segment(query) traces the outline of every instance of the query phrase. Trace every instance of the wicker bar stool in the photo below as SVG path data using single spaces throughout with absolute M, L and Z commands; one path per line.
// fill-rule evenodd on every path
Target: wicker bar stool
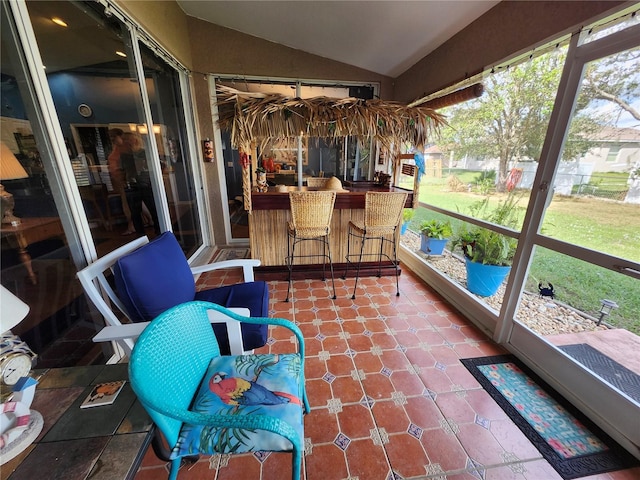
M 403 210 L 408 194 L 404 192 L 366 192 L 365 197 L 364 221 L 353 220 L 349 222 L 348 242 L 346 259 L 347 263 L 343 278 L 346 279 L 349 268 L 357 256 L 356 276 L 352 298 L 356 298 L 356 292 L 363 256 L 378 256 L 378 277 L 381 277 L 382 257 L 387 258 L 395 266 L 397 291 L 396 295 L 400 296 L 398 277 L 399 273 L 396 243 L 396 233 L 400 224 Z M 364 253 L 365 242 L 369 240 L 380 240 L 380 247 L 378 253 Z M 360 242 L 360 253 L 351 253 L 351 245 L 352 239 Z M 392 257 L 383 251 L 385 242 L 390 242 L 394 248 Z
M 333 299 L 336 299 L 336 293 L 333 266 L 329 239 L 331 222 L 336 196 L 336 191 L 307 191 L 303 192 L 289 192 L 291 212 L 291 219 L 287 224 L 288 240 L 288 248 L 286 260 L 289 272 L 287 295 L 285 302 L 289 302 L 289 294 L 291 289 L 294 258 L 323 257 L 323 281 L 326 280 L 325 270 L 326 262 L 328 258 L 331 274 L 333 293 Z M 296 255 L 296 247 L 299 243 L 312 240 L 322 243 L 322 253 L 316 253 Z

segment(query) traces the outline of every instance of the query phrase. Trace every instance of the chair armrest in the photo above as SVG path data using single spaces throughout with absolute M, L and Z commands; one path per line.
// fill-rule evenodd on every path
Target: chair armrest
M 242 316 L 248 316 L 250 313 L 248 308 L 229 308 L 226 313 L 222 311 L 216 312 L 209 312 L 209 319 L 211 323 L 223 323 L 227 324 L 227 332 L 232 355 L 240 355 L 244 353 L 241 334 L 240 325 L 235 318 L 231 318 L 229 313 L 233 313 Z M 150 322 L 138 322 L 128 324 L 116 325 L 103 327 L 98 334 L 93 337 L 93 342 L 117 341 L 127 339 L 134 339 L 138 337 Z
M 211 263 L 204 265 L 191 267 L 191 271 L 195 275 L 211 271 L 222 269 L 235 268 L 242 267 L 244 279 L 245 282 L 250 282 L 254 281 L 254 277 L 253 268 L 260 265 L 261 261 L 257 259 L 238 259 L 234 260 L 230 260 Z
M 126 339 L 134 339 L 138 337 L 150 322 L 140 322 L 138 323 L 123 324 L 121 325 L 105 326 L 92 338 L 93 342 L 119 341 Z

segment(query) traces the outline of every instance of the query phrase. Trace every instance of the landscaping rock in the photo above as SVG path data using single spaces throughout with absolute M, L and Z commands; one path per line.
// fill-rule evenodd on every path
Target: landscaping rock
M 516 316 L 517 320 L 542 336 L 569 333 L 587 332 L 607 329 L 607 325 L 596 326 L 597 319 L 578 311 L 567 305 L 557 301 L 549 301 L 548 297 L 542 297 L 538 294 L 525 291 L 522 296 Z M 453 255 L 447 249 L 442 256 L 432 257 L 420 251 L 420 236 L 409 230 L 400 238 L 403 245 L 423 258 L 430 266 L 446 275 L 456 283 L 466 288 L 466 271 L 463 259 Z M 495 295 L 488 297 L 477 296 L 480 300 L 496 310 L 500 310 L 505 288 L 504 283 Z

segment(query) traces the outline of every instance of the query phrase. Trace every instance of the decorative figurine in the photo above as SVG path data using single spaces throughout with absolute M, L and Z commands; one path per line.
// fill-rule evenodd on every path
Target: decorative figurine
M 256 176 L 257 178 L 256 183 L 257 191 L 260 192 L 267 192 L 268 190 L 268 186 L 266 176 L 266 172 L 264 168 L 260 167 L 256 170 Z
M 538 287 L 539 289 L 539 293 L 540 297 L 549 297 L 554 300 L 554 288 L 552 284 L 550 283 L 549 282 L 547 287 L 543 287 L 543 283 L 539 283 Z
M 13 387 L 13 397 L 10 401 L 0 404 L 0 464 L 3 464 L 14 458 L 23 451 L 35 440 L 42 430 L 44 423 L 40 413 L 30 409 L 35 393 L 35 388 L 38 382 L 31 377 L 26 376 L 19 379 Z

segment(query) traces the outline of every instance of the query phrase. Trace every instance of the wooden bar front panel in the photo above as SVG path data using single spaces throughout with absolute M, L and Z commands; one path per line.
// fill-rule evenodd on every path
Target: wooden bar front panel
M 265 194 L 252 194 L 252 201 L 253 210 L 249 216 L 251 257 L 261 260 L 263 266 L 267 267 L 278 266 L 285 266 L 285 258 L 287 254 L 287 223 L 290 219 L 290 211 L 288 193 L 269 192 Z M 350 219 L 362 220 L 364 215 L 364 192 L 347 192 L 337 194 L 336 204 L 332 218 L 330 241 L 333 264 L 344 264 L 347 253 L 348 237 L 348 226 Z M 307 255 L 311 257 L 296 259 L 294 264 L 317 264 L 322 263 L 322 258 L 317 255 L 322 253 L 322 243 L 309 241 L 300 243 L 297 247 L 296 255 Z M 373 254 L 379 251 L 379 242 L 373 241 L 368 241 L 365 247 L 365 253 Z M 360 244 L 352 238 L 351 253 L 359 252 Z M 393 254 L 391 244 L 386 244 L 383 251 L 389 255 Z M 411 205 L 412 199 L 410 194 L 407 200 L 407 206 Z M 365 258 L 365 261 L 372 261 L 373 257 Z M 398 233 L 396 239 L 396 245 L 399 239 Z

